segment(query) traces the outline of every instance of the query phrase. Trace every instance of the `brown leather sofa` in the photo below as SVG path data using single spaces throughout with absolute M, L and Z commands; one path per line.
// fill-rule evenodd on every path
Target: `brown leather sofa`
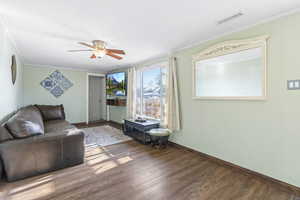
M 22 108 L 0 126 L 0 177 L 6 175 L 7 181 L 13 181 L 55 170 L 80 164 L 84 162 L 84 133 L 65 120 L 65 113 L 62 105 L 56 106 L 35 105 Z

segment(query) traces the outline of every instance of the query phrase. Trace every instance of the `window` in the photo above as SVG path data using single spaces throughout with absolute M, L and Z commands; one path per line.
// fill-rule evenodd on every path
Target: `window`
M 160 120 L 163 121 L 164 117 L 166 113 L 166 83 L 166 63 L 161 63 L 153 66 L 147 67 L 142 69 L 138 71 L 137 82 L 137 103 L 136 108 L 137 106 L 137 115 L 141 117 Z

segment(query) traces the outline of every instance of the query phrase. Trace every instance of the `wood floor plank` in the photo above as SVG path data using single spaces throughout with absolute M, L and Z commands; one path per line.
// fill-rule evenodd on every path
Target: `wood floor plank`
M 100 199 L 117 200 L 186 200 L 279 200 L 297 200 L 300 198 L 291 193 L 287 192 L 278 186 L 262 179 L 251 175 L 236 171 L 231 168 L 218 164 L 196 153 L 182 150 L 171 146 L 164 150 L 160 150 L 132 141 L 123 143 L 104 147 L 91 146 L 86 149 L 86 154 L 85 163 L 81 165 L 30 178 L 12 183 L 0 182 L 0 200 L 96 200 Z
M 116 190 L 115 193 L 117 192 L 116 187 L 121 184 L 121 187 L 125 187 L 121 183 L 128 181 L 133 176 L 130 174 L 135 174 L 135 177 L 141 177 L 134 180 L 138 181 L 143 180 L 146 176 L 151 175 L 151 178 L 155 178 L 155 172 L 159 177 L 160 175 L 160 170 L 157 169 L 160 167 L 163 169 L 165 169 L 161 167 L 162 164 L 171 163 L 171 162 L 175 163 L 177 159 L 173 159 L 175 155 L 173 154 L 174 152 L 171 153 L 174 155 L 167 155 L 164 159 L 164 163 L 158 163 L 158 162 L 162 162 L 158 159 L 154 161 L 154 163 L 149 162 L 145 160 L 143 162 L 144 166 L 143 170 L 140 170 L 140 163 L 135 163 L 134 161 L 126 166 L 123 166 L 124 172 L 123 174 L 119 174 L 118 176 L 113 176 L 109 175 L 109 180 L 105 181 L 106 182 L 101 182 L 100 183 L 98 179 L 94 180 L 90 180 L 93 182 L 88 183 L 93 186 L 76 191 L 72 192 L 72 197 L 70 197 L 70 199 L 74 199 L 76 195 L 77 192 L 79 196 L 85 193 L 89 193 L 94 195 L 102 191 L 100 195 L 104 195 L 111 189 Z M 112 169 L 112 170 L 107 173 L 110 173 L 119 169 Z M 153 171 L 150 173 L 145 173 L 148 172 L 151 170 Z M 150 178 L 146 179 L 150 181 Z M 168 161 L 166 161 L 167 159 L 168 157 Z M 159 161 L 157 162 L 155 163 L 155 161 Z

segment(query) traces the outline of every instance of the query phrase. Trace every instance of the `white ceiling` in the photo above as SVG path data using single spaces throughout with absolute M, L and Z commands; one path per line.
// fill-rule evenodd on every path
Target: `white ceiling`
M 187 0 L 183 1 L 169 0 L 79 0 L 0 0 L 0 14 L 5 21 L 9 31 L 15 41 L 16 45 L 26 64 L 63 67 L 86 69 L 104 71 L 126 66 L 166 55 L 175 50 L 198 43 L 207 39 L 248 26 L 284 13 L 289 12 L 300 7 L 300 0 L 229 0 L 225 1 L 215 0 Z M 89 59 L 90 53 L 85 52 L 79 53 L 70 53 L 66 51 L 73 49 L 85 49 L 76 43 L 79 41 L 88 42 L 95 39 L 105 40 L 108 44 L 108 48 L 116 48 L 125 50 L 127 54 L 121 61 L 108 57 L 101 59 L 93 60 Z M 221 25 L 217 25 L 217 21 L 237 13 L 241 11 L 245 14 L 241 17 Z

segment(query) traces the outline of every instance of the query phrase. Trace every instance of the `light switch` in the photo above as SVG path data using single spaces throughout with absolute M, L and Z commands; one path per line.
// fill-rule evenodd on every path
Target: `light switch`
M 288 89 L 294 89 L 294 81 L 289 81 L 288 84 Z
M 300 90 L 300 80 L 288 80 L 287 83 L 287 89 L 290 90 Z
M 300 89 L 300 80 L 298 80 L 294 82 L 294 88 L 296 89 Z

